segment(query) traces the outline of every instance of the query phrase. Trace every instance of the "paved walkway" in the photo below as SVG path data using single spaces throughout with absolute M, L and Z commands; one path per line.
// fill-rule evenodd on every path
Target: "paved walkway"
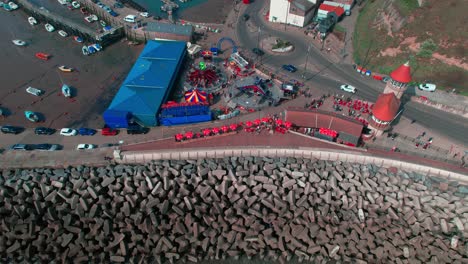
M 0 169 L 13 168 L 27 168 L 50 167 L 63 167 L 83 165 L 88 166 L 103 166 L 110 163 L 103 157 L 112 157 L 114 148 L 102 148 L 96 150 L 82 151 L 66 150 L 50 152 L 32 151 L 6 151 L 2 154 L 0 154 Z
M 160 151 L 189 149 L 210 148 L 232 148 L 236 147 L 255 148 L 281 147 L 294 149 L 303 148 L 325 149 L 356 152 L 356 155 L 366 155 L 374 157 L 383 157 L 396 160 L 405 161 L 417 164 L 424 165 L 447 170 L 468 175 L 468 168 L 440 161 L 436 161 L 420 157 L 407 155 L 403 153 L 397 153 L 385 150 L 371 149 L 366 150 L 357 148 L 348 147 L 313 138 L 309 138 L 291 133 L 283 134 L 274 133 L 270 134 L 265 131 L 260 134 L 248 133 L 242 131 L 236 134 L 221 136 L 216 136 L 184 142 L 176 142 L 173 138 L 152 142 L 121 147 L 122 151 L 149 151 L 153 150 Z

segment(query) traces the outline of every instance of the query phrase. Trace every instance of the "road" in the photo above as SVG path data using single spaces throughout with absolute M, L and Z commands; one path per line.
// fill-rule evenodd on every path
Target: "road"
M 303 68 L 294 73 L 289 73 L 290 76 L 296 79 L 300 79 L 302 75 L 305 75 L 305 83 L 310 86 L 316 86 L 321 88 L 326 91 L 334 93 L 339 92 L 338 87 L 344 83 L 350 84 L 358 88 L 357 96 L 365 100 L 376 101 L 379 93 L 383 91 L 384 83 L 363 77 L 355 72 L 351 65 L 347 65 L 335 64 L 329 61 L 318 49 L 311 45 L 308 58 L 308 65 L 320 66 L 319 70 L 314 72 L 310 71 L 304 72 Z M 237 22 L 236 32 L 239 46 L 250 53 L 251 49 L 257 47 L 258 43 L 258 32 L 251 32 L 250 28 L 260 28 L 260 32 L 261 36 L 274 36 L 291 42 L 294 46 L 294 51 L 286 55 L 276 56 L 267 54 L 262 58 L 261 63 L 271 68 L 280 69 L 282 64 L 304 65 L 308 48 L 307 38 L 285 31 L 279 31 L 269 26 L 264 20 L 262 16 L 262 12 L 264 4 L 262 1 L 255 1 L 246 8 L 245 13 L 249 14 L 250 18 L 247 22 L 240 19 Z M 415 120 L 422 125 L 433 131 L 446 136 L 454 141 L 462 144 L 468 147 L 468 138 L 465 133 L 468 129 L 468 122 L 465 118 L 430 107 L 413 102 L 409 102 L 404 105 L 403 116 L 412 120 Z M 277 73 L 282 70 L 276 70 Z M 250 24 L 248 28 L 247 23 Z

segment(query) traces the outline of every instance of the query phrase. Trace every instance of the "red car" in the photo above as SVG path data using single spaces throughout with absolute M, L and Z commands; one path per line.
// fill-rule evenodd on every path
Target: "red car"
M 116 129 L 112 129 L 108 127 L 106 127 L 102 129 L 101 134 L 105 136 L 114 136 L 118 134 L 118 130 Z

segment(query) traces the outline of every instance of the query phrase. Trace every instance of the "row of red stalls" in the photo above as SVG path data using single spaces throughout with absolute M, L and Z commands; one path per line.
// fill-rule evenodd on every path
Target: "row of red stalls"
M 272 129 L 276 132 L 282 134 L 286 134 L 287 131 L 293 127 L 292 123 L 287 121 L 286 122 L 281 119 L 270 117 L 263 117 L 263 118 L 250 121 L 229 124 L 218 127 L 206 128 L 202 129 L 198 132 L 188 131 L 184 133 L 179 133 L 174 136 L 176 142 L 181 142 L 194 139 L 205 138 L 233 132 L 236 133 L 242 131 L 250 133 L 254 133 L 255 132 L 260 133 L 261 131 L 266 129 L 270 130 Z

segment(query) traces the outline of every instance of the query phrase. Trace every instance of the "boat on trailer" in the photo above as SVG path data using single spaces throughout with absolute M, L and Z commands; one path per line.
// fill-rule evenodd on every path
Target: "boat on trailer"
M 33 122 L 37 122 L 39 121 L 39 117 L 35 112 L 31 111 L 25 111 L 24 113 L 26 118 L 30 121 Z
M 35 56 L 40 59 L 43 60 L 47 61 L 52 56 L 50 55 L 45 53 L 39 52 L 40 53 L 36 53 Z
M 71 98 L 71 90 L 69 86 L 65 84 L 63 84 L 62 87 L 62 94 L 67 98 Z
M 68 67 L 64 65 L 62 65 L 57 68 L 63 72 L 72 72 L 73 70 L 73 68 Z
M 17 45 L 18 46 L 26 46 L 27 43 L 25 41 L 17 39 L 13 40 L 12 39 L 13 44 Z

